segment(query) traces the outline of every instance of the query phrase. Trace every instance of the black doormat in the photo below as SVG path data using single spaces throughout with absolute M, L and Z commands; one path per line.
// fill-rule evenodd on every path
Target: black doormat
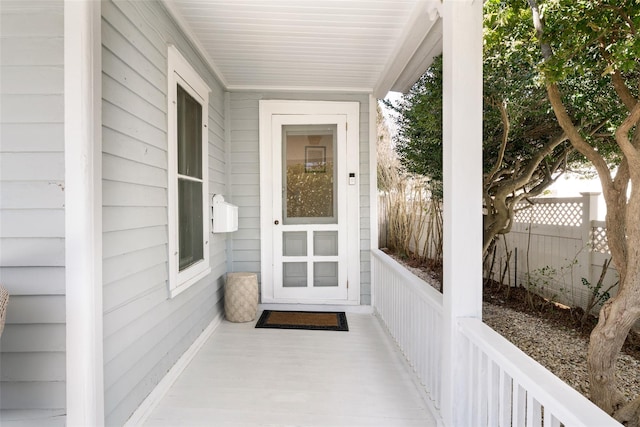
M 315 330 L 348 331 L 348 325 L 346 316 L 344 312 L 321 312 L 264 310 L 255 327 L 260 328 L 292 329 Z

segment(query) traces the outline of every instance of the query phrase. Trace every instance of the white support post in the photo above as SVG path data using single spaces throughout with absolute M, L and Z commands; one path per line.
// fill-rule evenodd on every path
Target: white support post
M 583 222 L 588 224 L 591 228 L 591 221 L 598 220 L 599 214 L 599 200 L 600 192 L 582 192 L 580 193 L 583 198 Z
M 377 173 L 377 145 L 378 141 L 377 130 L 377 111 L 378 101 L 373 95 L 369 95 L 369 175 L 370 215 L 370 249 L 378 249 L 379 245 L 379 223 L 378 188 L 377 184 L 378 180 Z M 369 256 L 371 268 L 370 275 L 370 295 L 371 297 L 370 306 L 374 307 L 376 295 L 374 289 L 374 284 L 377 279 L 373 266 L 374 261 L 370 251 Z
M 595 271 L 592 267 L 593 261 L 593 253 L 591 245 L 592 241 L 592 221 L 598 220 L 599 196 L 600 192 L 580 192 L 583 199 L 582 206 L 582 223 L 581 225 L 583 246 L 578 255 L 578 278 L 586 278 L 591 284 L 595 284 L 599 278 L 599 271 Z M 586 310 L 587 302 L 587 297 L 586 295 L 578 301 Z M 574 282 L 573 286 L 577 286 Z
M 102 246 L 101 95 L 101 2 L 89 0 L 65 0 L 64 7 L 65 159 L 65 252 L 66 290 L 66 378 L 67 426 L 104 426 L 104 416 L 102 298 Z
M 465 373 L 467 361 L 463 343 L 458 331 L 457 320 L 466 317 L 481 318 L 482 314 L 482 138 L 482 0 L 443 0 L 443 99 L 444 245 L 443 249 L 444 307 L 444 340 L 442 352 L 443 370 L 442 403 L 441 410 L 444 423 L 448 426 L 465 426 L 473 424 L 469 417 L 472 404 L 469 400 L 470 378 Z
M 229 200 L 236 204 L 239 203 L 233 200 L 232 171 L 232 149 L 231 118 L 231 96 L 230 92 L 226 91 L 224 93 L 224 115 L 225 149 L 225 167 L 226 181 L 229 185 L 226 185 L 226 192 L 229 197 Z M 234 255 L 234 238 L 229 234 L 226 238 L 227 262 L 226 272 L 235 272 L 233 260 Z M 210 233 L 210 238 L 213 243 L 215 236 Z

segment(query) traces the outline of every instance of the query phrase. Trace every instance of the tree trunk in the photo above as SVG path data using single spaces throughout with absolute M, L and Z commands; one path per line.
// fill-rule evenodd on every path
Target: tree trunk
M 495 175 L 500 168 L 500 164 L 496 164 L 492 173 L 484 176 L 483 189 L 483 197 L 487 211 L 483 224 L 484 233 L 483 240 L 483 254 L 487 253 L 488 248 L 498 235 L 509 233 L 513 224 L 514 209 L 523 198 L 536 196 L 554 182 L 552 175 L 557 171 L 562 162 L 557 162 L 549 167 L 548 175 L 540 179 L 533 188 L 527 188 L 527 184 L 531 183 L 534 174 L 537 168 L 553 150 L 566 140 L 565 133 L 552 137 L 522 169 L 514 169 L 512 176 L 508 179 L 503 180 L 498 183 L 494 182 Z M 506 138 L 503 143 L 503 148 L 507 144 Z M 503 126 L 508 127 L 508 120 Z
M 606 224 L 608 241 L 614 264 L 620 276 L 619 293 L 605 304 L 600 311 L 598 323 L 591 334 L 587 359 L 589 375 L 591 400 L 601 408 L 628 426 L 640 426 L 640 397 L 629 403 L 618 388 L 615 374 L 617 358 L 631 327 L 640 317 L 640 220 L 640 134 L 640 104 L 632 95 L 619 72 L 614 72 L 612 79 L 615 90 L 630 113 L 615 131 L 615 139 L 624 157 L 614 179 L 604 158 L 581 134 L 566 110 L 557 84 L 550 81 L 546 82 L 548 97 L 560 125 L 567 134 L 572 145 L 592 163 L 597 171 L 602 185 L 607 208 Z M 545 40 L 544 25 L 536 0 L 529 0 L 533 20 L 544 61 L 549 60 L 553 55 L 550 44 Z M 635 127 L 634 139 L 629 141 L 629 133 Z M 631 195 L 627 200 L 627 189 L 631 182 Z
M 598 323 L 592 332 L 590 337 L 587 360 L 590 385 L 590 396 L 592 401 L 609 414 L 613 414 L 625 404 L 626 400 L 618 388 L 615 375 L 617 358 L 631 327 L 639 317 L 636 308 L 640 303 L 637 293 L 634 302 L 624 290 L 614 298 L 605 303 L 600 312 Z
M 626 203 L 621 200 L 608 206 L 607 219 L 609 241 L 618 247 L 617 251 L 622 260 L 618 259 L 615 265 L 619 268 L 620 278 L 620 292 L 601 309 L 598 323 L 591 335 L 587 359 L 590 383 L 590 393 L 592 401 L 627 426 L 640 426 L 640 400 L 627 402 L 619 391 L 616 383 L 615 368 L 617 358 L 631 327 L 640 317 L 640 244 L 640 220 L 640 157 L 627 148 L 630 176 L 632 184 L 630 197 Z M 628 140 L 624 140 L 625 136 L 616 135 L 619 144 L 624 147 Z M 637 120 L 638 111 L 635 107 L 630 118 Z M 627 195 L 617 195 L 625 199 Z M 637 142 L 637 134 L 633 137 Z
M 619 421 L 628 426 L 640 426 L 640 400 L 628 402 L 619 390 L 615 375 L 617 358 L 631 327 L 640 317 L 640 267 L 637 263 L 627 271 L 626 282 L 621 284 L 621 289 L 618 295 L 606 303 L 601 309 L 598 323 L 591 333 L 587 358 L 590 386 L 590 396 L 592 401 Z

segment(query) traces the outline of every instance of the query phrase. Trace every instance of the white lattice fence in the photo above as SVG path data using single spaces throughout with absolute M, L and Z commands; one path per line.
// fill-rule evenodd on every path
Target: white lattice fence
M 568 305 L 586 307 L 591 291 L 583 284 L 583 278 L 592 284 L 597 283 L 602 271 L 602 265 L 610 256 L 607 240 L 605 223 L 597 220 L 597 195 L 586 193 L 580 198 L 549 198 L 533 199 L 531 203 L 520 204 L 529 207 L 517 213 L 511 232 L 501 238 L 497 245 L 497 252 L 493 269 L 493 280 L 500 280 L 504 274 L 503 283 L 518 286 L 527 286 L 545 296 Z M 604 286 L 617 282 L 617 273 L 612 265 L 605 275 Z
M 606 254 L 610 253 L 608 243 L 605 223 L 601 221 L 593 221 L 591 227 L 591 251 L 599 253 Z
M 514 217 L 514 222 L 535 225 L 546 225 L 576 227 L 582 227 L 585 216 L 583 198 L 560 199 L 558 198 L 543 198 L 541 199 L 534 199 L 534 203 L 523 202 L 517 205 Z M 602 221 L 591 221 L 589 237 L 590 250 L 594 252 L 605 254 L 609 253 L 609 249 L 607 240 L 605 223 Z
M 548 199 L 538 199 L 534 204 L 526 203 L 521 203 L 517 205 L 514 217 L 514 221 L 518 223 L 527 223 L 545 225 L 573 226 L 577 227 L 582 225 L 583 217 L 583 205 L 582 198 L 570 199 L 562 199 L 550 198 Z

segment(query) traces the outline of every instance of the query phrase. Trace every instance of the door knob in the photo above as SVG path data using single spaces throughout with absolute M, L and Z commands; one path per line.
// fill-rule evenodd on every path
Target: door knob
M 279 225 L 279 220 L 275 220 L 274 223 L 275 225 Z

